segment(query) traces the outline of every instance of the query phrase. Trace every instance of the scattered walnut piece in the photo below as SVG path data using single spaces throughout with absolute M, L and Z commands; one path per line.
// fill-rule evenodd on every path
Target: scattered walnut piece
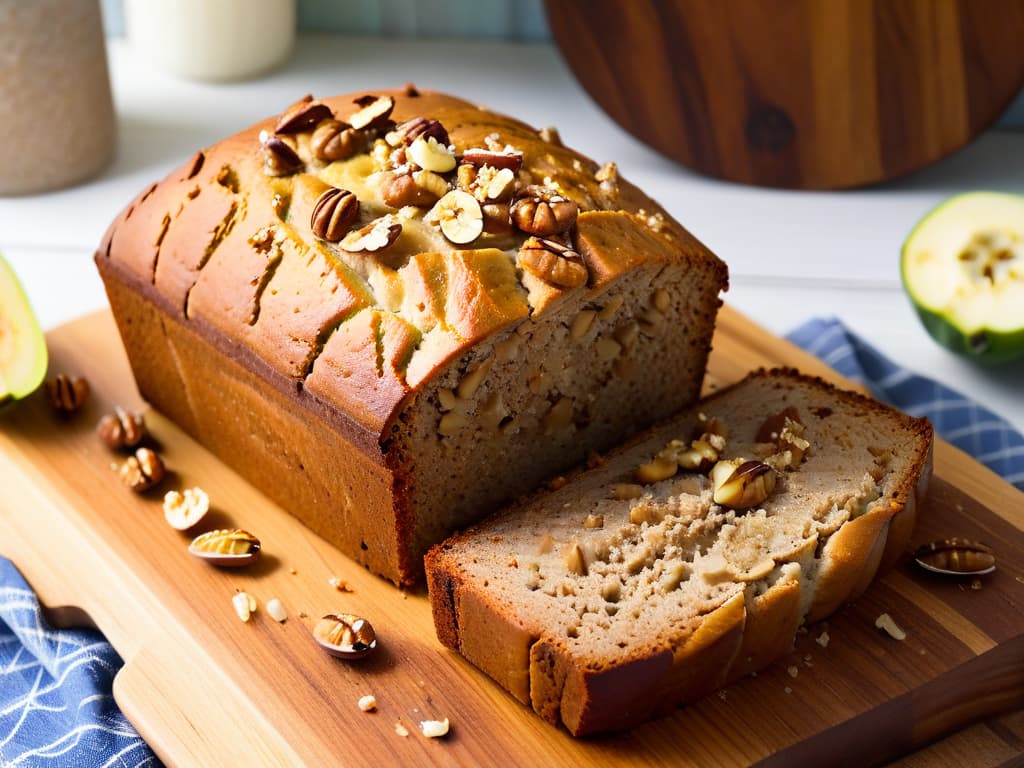
M 287 613 L 283 605 L 280 600 L 276 598 L 273 598 L 266 603 L 266 611 L 276 622 L 283 623 L 287 618 Z
M 876 627 L 883 630 L 895 640 L 902 641 L 906 639 L 906 634 L 904 630 L 898 626 L 888 613 L 882 613 L 877 618 L 875 622 Z
M 358 706 L 361 711 L 366 712 L 375 712 L 377 709 L 377 701 L 374 695 L 363 695 L 358 701 Z
M 205 517 L 210 507 L 209 497 L 199 486 L 180 492 L 173 490 L 166 493 L 163 502 L 163 507 L 165 519 L 170 526 L 176 530 L 185 531 L 199 523 Z
M 713 500 L 717 504 L 739 510 L 748 509 L 765 501 L 775 488 L 776 480 L 776 473 L 771 467 L 761 462 L 737 460 L 720 461 L 712 467 L 710 475 L 714 488 Z
M 830 637 L 827 631 L 823 631 L 816 639 L 816 642 L 822 647 L 826 649 L 830 641 Z
M 113 414 L 108 414 L 102 417 L 97 426 L 97 436 L 109 449 L 136 448 L 146 435 L 145 423 L 141 415 L 127 410 L 117 405 Z
M 46 381 L 44 387 L 50 405 L 60 415 L 67 416 L 79 410 L 88 398 L 90 392 L 90 388 L 87 380 L 81 377 L 67 375 L 62 373 Z
M 148 448 L 143 447 L 138 449 L 118 467 L 118 473 L 122 482 L 132 490 L 139 493 L 144 492 L 158 485 L 165 475 L 165 467 L 163 461 L 156 452 Z
M 428 738 L 439 738 L 449 734 L 450 724 L 448 718 L 441 720 L 426 720 L 420 722 L 420 729 L 424 736 Z
M 255 598 L 251 595 L 245 592 L 238 592 L 232 598 L 232 604 L 237 615 L 242 622 L 248 622 L 251 616 L 257 609 L 257 603 Z

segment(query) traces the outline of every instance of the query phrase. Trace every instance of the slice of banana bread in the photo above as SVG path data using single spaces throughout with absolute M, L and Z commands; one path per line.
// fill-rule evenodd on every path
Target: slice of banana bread
M 562 723 L 574 735 L 622 729 L 671 710 L 766 665 L 789 650 L 800 623 L 821 619 L 863 591 L 879 569 L 891 563 L 905 548 L 931 471 L 932 426 L 869 399 L 787 369 L 755 373 L 670 422 L 649 432 L 556 491 L 531 498 L 431 549 L 425 563 L 437 635 L 551 723 Z

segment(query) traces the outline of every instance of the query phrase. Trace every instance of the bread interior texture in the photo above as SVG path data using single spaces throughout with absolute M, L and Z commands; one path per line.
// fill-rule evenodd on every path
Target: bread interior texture
M 410 508 L 416 509 L 415 548 L 419 553 L 451 531 L 550 479 L 554 473 L 584 461 L 591 452 L 608 450 L 625 434 L 632 434 L 667 414 L 681 409 L 697 398 L 706 358 L 706 339 L 714 324 L 714 310 L 706 300 L 712 278 L 676 265 L 653 265 L 625 275 L 599 295 L 566 300 L 537 319 L 529 319 L 495 336 L 452 364 L 426 385 L 399 420 L 386 449 L 403 469 Z
M 919 479 L 927 480 L 931 427 L 854 395 L 836 396 L 828 385 L 784 377 L 756 376 L 643 439 L 553 493 L 537 496 L 429 553 L 428 574 L 439 635 L 549 719 L 563 722 L 574 734 L 627 726 L 765 665 L 789 647 L 799 622 L 824 616 L 867 585 L 887 552 L 887 534 L 898 552 L 909 528 L 896 518 L 905 511 L 912 517 Z M 795 467 L 779 472 L 776 487 L 766 500 L 745 511 L 714 503 L 712 483 L 706 475 L 688 470 L 649 485 L 637 485 L 635 471 L 673 439 L 690 440 L 712 416 L 726 424 L 729 435 L 721 458 L 763 459 L 778 447 L 755 439 L 767 417 L 794 408 L 805 428 L 806 454 Z M 622 688 L 617 718 L 601 719 L 611 706 L 597 679 L 629 670 L 635 682 Z M 710 632 L 723 655 L 704 658 L 716 671 L 702 684 L 692 684 L 694 669 L 699 670 Z M 481 615 L 509 632 L 491 630 L 489 646 L 479 638 Z M 639 682 L 651 668 L 661 668 L 658 681 Z

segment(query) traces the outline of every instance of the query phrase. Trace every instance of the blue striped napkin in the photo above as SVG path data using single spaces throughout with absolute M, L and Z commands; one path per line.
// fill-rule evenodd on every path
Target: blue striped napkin
M 122 661 L 97 630 L 52 630 L 43 622 L 37 599 L 10 561 L 0 558 L 0 768 L 91 768 L 95 766 L 159 766 L 159 762 L 118 709 L 111 694 L 112 680 Z M 929 416 L 939 434 L 1024 490 L 1024 438 L 994 414 L 947 387 L 898 367 L 833 319 L 808 321 L 788 337 L 847 377 L 866 385 L 878 398 L 916 416 Z
M 121 658 L 97 630 L 54 630 L 44 622 L 37 597 L 10 561 L 0 557 L 0 767 L 5 768 L 75 768 L 159 766 L 159 761 L 118 708 L 111 693 L 113 677 L 123 664 Z
M 954 390 L 930 379 L 910 372 L 894 363 L 849 330 L 838 319 L 811 319 L 790 333 L 788 338 L 820 359 L 842 375 L 866 386 L 876 398 L 916 417 L 926 416 L 930 419 L 937 433 L 948 442 L 961 449 L 1020 489 L 1024 491 L 1024 437 L 1000 417 Z

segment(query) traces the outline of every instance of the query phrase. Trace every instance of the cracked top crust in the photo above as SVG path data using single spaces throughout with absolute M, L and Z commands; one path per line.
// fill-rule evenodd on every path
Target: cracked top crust
M 449 96 L 407 88 L 313 100 L 309 98 L 191 157 L 183 166 L 139 195 L 108 228 L 98 253 L 146 295 L 228 351 L 249 350 L 269 368 L 333 408 L 350 415 L 371 441 L 379 440 L 408 397 L 444 365 L 496 331 L 545 313 L 571 293 L 597 294 L 640 263 L 698 263 L 715 271 L 724 290 L 727 268 L 651 199 L 619 176 L 613 163 L 602 166 L 563 146 L 554 131 L 540 130 Z M 353 217 L 350 201 L 330 188 L 350 191 L 359 204 Z M 526 260 L 520 254 L 528 238 L 533 249 Z

